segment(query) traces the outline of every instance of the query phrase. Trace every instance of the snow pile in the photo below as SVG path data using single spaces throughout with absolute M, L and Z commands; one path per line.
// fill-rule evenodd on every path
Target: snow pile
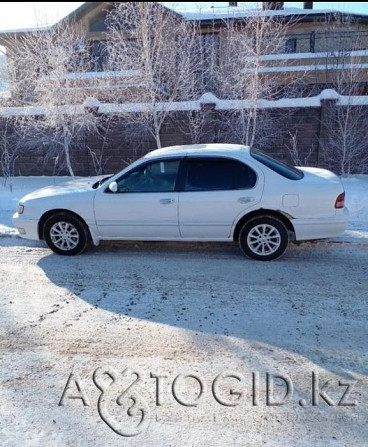
M 52 185 L 62 185 L 71 181 L 70 177 L 48 177 L 19 177 L 11 178 L 4 187 L 0 177 L 0 237 L 13 236 L 17 236 L 18 232 L 12 225 L 12 216 L 17 209 L 18 201 L 25 195 L 37 189 Z M 344 235 L 336 240 L 355 242 L 368 242 L 368 175 L 360 175 L 358 176 L 351 176 L 342 178 L 346 194 L 346 205 L 349 209 L 351 220 L 348 229 Z M 87 182 L 92 185 L 99 177 L 91 177 L 87 178 L 77 178 L 73 182 Z
M 359 175 L 357 176 L 351 176 L 343 178 L 342 179 L 346 192 L 346 198 L 348 207 L 350 212 L 354 218 L 354 222 L 359 222 L 368 226 L 368 175 Z
M 363 242 L 368 242 L 368 175 L 359 175 L 357 176 L 352 176 L 341 178 L 346 192 L 346 205 L 350 213 L 351 218 L 348 230 L 344 236 L 345 239 Z

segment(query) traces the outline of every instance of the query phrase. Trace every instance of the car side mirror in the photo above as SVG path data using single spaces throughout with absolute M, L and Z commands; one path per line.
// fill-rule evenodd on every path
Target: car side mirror
M 118 192 L 118 186 L 116 181 L 114 181 L 110 183 L 108 187 L 110 191 L 114 193 Z

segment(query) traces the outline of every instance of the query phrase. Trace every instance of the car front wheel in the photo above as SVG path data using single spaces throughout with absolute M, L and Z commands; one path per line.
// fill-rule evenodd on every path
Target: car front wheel
M 281 256 L 286 250 L 288 243 L 288 232 L 283 222 L 271 216 L 260 216 L 252 219 L 245 223 L 239 234 L 239 245 L 245 255 L 255 260 L 268 261 L 273 260 Z
M 82 253 L 87 246 L 88 238 L 87 230 L 81 220 L 76 217 L 66 214 L 58 214 L 49 218 L 46 222 L 44 228 L 44 239 L 51 250 L 60 255 L 64 255 L 68 256 L 75 255 Z

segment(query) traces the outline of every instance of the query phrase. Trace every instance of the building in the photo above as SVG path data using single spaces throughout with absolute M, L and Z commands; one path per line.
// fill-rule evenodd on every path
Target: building
M 280 85 L 289 83 L 290 76 L 298 77 L 298 73 L 303 73 L 304 96 L 318 94 L 324 89 L 333 87 L 336 82 L 335 76 L 336 70 L 355 70 L 356 94 L 366 95 L 368 91 L 368 15 L 351 14 L 347 15 L 331 10 L 313 10 L 313 2 L 304 2 L 304 9 L 287 8 L 283 1 L 263 3 L 264 14 L 281 22 L 286 29 L 286 37 L 282 47 L 278 46 L 276 54 L 262 54 L 260 72 L 261 76 L 274 78 Z M 108 28 L 106 24 L 106 14 L 111 9 L 113 4 L 109 2 L 86 2 L 62 20 L 63 23 L 71 23 L 73 27 L 83 29 L 88 41 L 88 50 L 91 62 L 89 71 L 84 74 L 83 78 L 69 74 L 76 87 L 87 87 L 86 96 L 103 97 L 98 91 L 98 86 L 103 76 L 98 74 L 106 70 L 106 41 L 108 34 Z M 196 23 L 201 34 L 199 38 L 204 41 L 211 41 L 211 45 L 216 48 L 219 54 L 218 60 L 220 65 L 224 55 L 229 52 L 227 45 L 227 22 L 243 23 L 260 13 L 240 7 L 237 2 L 230 2 L 228 7 L 220 7 L 204 9 L 173 11 L 157 4 L 158 8 L 166 9 L 167 13 L 176 17 L 178 21 Z M 8 60 L 11 61 L 17 42 L 27 38 L 35 30 L 15 30 L 0 32 L 0 44 L 6 47 Z M 115 73 L 115 86 L 122 89 L 134 85 L 141 85 L 144 80 L 137 70 L 130 70 L 123 79 Z M 207 42 L 197 47 L 204 49 Z M 173 39 L 172 47 L 176 47 Z
M 338 151 L 342 141 L 349 147 L 359 147 L 353 163 L 357 166 L 368 149 L 364 144 L 368 139 L 367 107 L 368 101 L 368 15 L 345 14 L 330 10 L 313 10 L 313 2 L 304 2 L 304 9 L 289 8 L 282 2 L 264 2 L 262 12 L 245 9 L 234 2 L 223 8 L 174 11 L 154 2 L 150 2 L 154 19 L 149 22 L 154 34 L 158 31 L 157 17 L 161 15 L 170 19 L 172 24 L 184 24 L 194 31 L 189 60 L 190 75 L 195 75 L 196 90 L 188 92 L 175 86 L 180 60 L 178 53 L 181 37 L 166 26 L 164 37 L 168 57 L 167 66 L 153 73 L 155 91 L 148 91 L 149 79 L 142 64 L 128 58 L 116 66 L 111 65 L 106 49 L 110 33 L 106 21 L 107 13 L 113 10 L 114 4 L 107 2 L 87 2 L 50 29 L 70 27 L 83 30 L 87 40 L 80 44 L 66 42 L 71 58 L 76 64 L 56 75 L 47 73 L 52 64 L 47 63 L 33 72 L 29 83 L 26 75 L 21 83 L 17 83 L 17 74 L 29 70 L 27 59 L 13 57 L 19 47 L 36 33 L 42 36 L 46 29 L 0 32 L 0 44 L 7 48 L 8 63 L 14 76 L 10 76 L 10 99 L 0 111 L 0 132 L 2 118 L 27 114 L 44 115 L 47 107 L 75 105 L 82 114 L 87 109 L 102 117 L 113 118 L 114 126 L 108 138 L 88 134 L 79 139 L 72 150 L 77 173 L 83 175 L 121 170 L 123 165 L 159 145 L 182 144 L 207 141 L 254 144 L 272 153 L 290 159 L 290 147 L 298 150 L 292 154 L 293 162 L 333 167 L 331 160 L 339 160 Z M 49 165 L 47 142 L 43 143 L 44 155 L 34 155 L 29 152 L 16 158 L 15 171 L 19 174 L 65 172 L 64 166 Z M 143 136 L 129 117 L 144 115 L 150 119 L 155 113 L 160 127 Z M 137 44 L 139 31 L 128 19 L 123 24 L 125 48 Z M 61 92 L 52 102 L 42 103 L 46 90 Z M 257 24 L 251 40 L 242 38 L 251 29 L 249 24 Z M 340 127 L 352 129 L 349 136 L 337 134 Z M 278 38 L 273 28 L 266 28 L 272 21 L 282 37 Z M 325 154 L 332 141 L 335 149 Z M 247 136 L 243 138 L 245 125 L 249 127 Z M 355 121 L 342 124 L 335 119 Z M 257 35 L 260 23 L 266 27 Z M 59 163 L 64 157 L 54 156 Z M 240 49 L 246 40 L 248 47 Z M 83 71 L 78 68 L 83 61 Z M 134 4 L 121 2 L 117 5 Z M 101 162 L 107 152 L 109 156 Z

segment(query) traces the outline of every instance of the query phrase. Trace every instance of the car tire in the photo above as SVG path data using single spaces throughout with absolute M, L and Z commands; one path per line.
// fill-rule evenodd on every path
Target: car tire
M 274 217 L 265 215 L 256 217 L 246 222 L 242 228 L 239 235 L 239 245 L 244 254 L 251 259 L 263 261 L 268 261 L 276 259 L 284 253 L 288 245 L 288 231 L 284 223 L 280 220 Z
M 88 244 L 88 230 L 83 222 L 76 217 L 68 214 L 57 214 L 50 217 L 46 222 L 44 226 L 44 238 L 49 248 L 56 253 L 60 255 L 70 256 L 79 254 L 83 252 Z

